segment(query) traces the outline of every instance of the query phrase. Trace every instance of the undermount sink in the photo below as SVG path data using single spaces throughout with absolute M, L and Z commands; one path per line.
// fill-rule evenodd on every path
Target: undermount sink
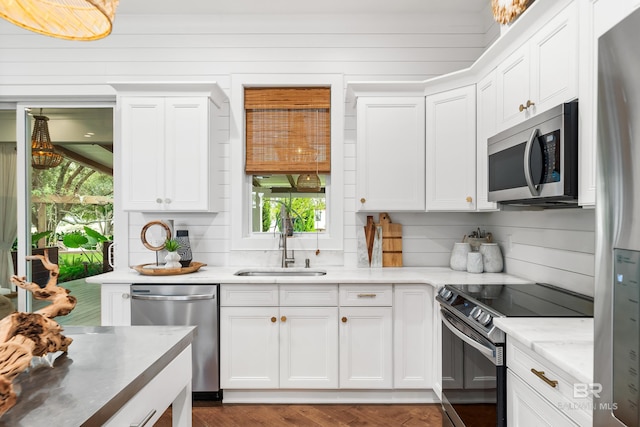
M 240 270 L 234 273 L 234 275 L 239 276 L 322 276 L 326 275 L 326 271 L 322 270 L 304 269 L 286 268 L 288 269 L 248 269 Z

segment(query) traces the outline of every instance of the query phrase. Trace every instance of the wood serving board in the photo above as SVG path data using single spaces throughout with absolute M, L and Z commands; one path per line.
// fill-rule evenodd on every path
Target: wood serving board
M 161 276 L 178 275 L 192 273 L 199 270 L 202 266 L 206 266 L 206 264 L 198 262 L 193 262 L 187 267 L 176 268 L 166 269 L 161 266 L 157 267 L 155 263 L 144 264 L 133 266 L 131 267 L 138 272 L 143 275 L 157 276 Z M 152 266 L 155 268 L 150 268 Z
M 403 267 L 402 254 L 402 225 L 400 224 L 392 223 L 388 213 L 380 213 L 379 218 L 379 222 L 382 227 L 382 255 L 383 267 Z

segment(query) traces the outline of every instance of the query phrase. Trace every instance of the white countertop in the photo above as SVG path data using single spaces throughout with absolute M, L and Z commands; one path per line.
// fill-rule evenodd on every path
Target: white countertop
M 593 342 L 594 324 L 593 318 L 494 318 L 494 324 L 508 335 L 507 340 L 514 339 L 531 349 L 579 381 L 585 383 L 593 383 L 593 358 L 594 346 Z
M 484 273 L 478 274 L 456 271 L 443 267 L 356 268 L 334 267 L 320 267 L 310 269 L 327 271 L 327 275 L 319 276 L 235 276 L 235 272 L 246 269 L 257 270 L 280 270 L 276 268 L 244 267 L 202 267 L 199 271 L 189 274 L 166 276 L 159 276 L 143 275 L 132 269 L 112 272 L 86 278 L 87 282 L 107 285 L 111 284 L 152 283 L 158 284 L 169 283 L 200 284 L 211 283 L 221 284 L 246 283 L 264 284 L 285 283 L 289 284 L 294 283 L 392 283 L 396 284 L 423 283 L 438 287 L 448 284 L 528 284 L 532 282 L 503 273 Z

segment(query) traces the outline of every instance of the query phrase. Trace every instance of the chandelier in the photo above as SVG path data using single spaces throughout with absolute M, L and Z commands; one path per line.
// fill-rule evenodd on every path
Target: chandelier
M 2 0 L 0 4 L 0 16 L 12 23 L 28 30 L 50 36 L 70 40 L 97 40 L 105 37 L 111 33 L 115 13 L 119 0 Z
M 62 160 L 62 156 L 54 150 L 49 134 L 48 123 L 49 118 L 42 115 L 42 108 L 40 111 L 40 115 L 33 116 L 35 120 L 34 126 L 31 139 L 32 143 L 32 167 L 36 169 L 46 169 L 58 166 Z

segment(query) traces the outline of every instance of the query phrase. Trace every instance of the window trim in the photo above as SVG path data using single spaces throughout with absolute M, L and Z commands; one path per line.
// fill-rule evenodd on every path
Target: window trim
M 319 234 L 311 233 L 296 236 L 296 249 L 307 250 L 343 250 L 344 216 L 344 176 L 343 157 L 344 135 L 344 82 L 342 74 L 307 74 L 303 75 L 285 74 L 271 75 L 249 74 L 234 74 L 231 80 L 230 115 L 230 194 L 231 250 L 277 250 L 279 241 L 271 235 L 254 235 L 250 230 L 251 200 L 251 177 L 245 174 L 244 168 L 245 150 L 244 138 L 245 132 L 244 87 L 276 87 L 327 86 L 331 88 L 331 173 L 327 178 L 326 186 L 327 220 L 327 232 Z

